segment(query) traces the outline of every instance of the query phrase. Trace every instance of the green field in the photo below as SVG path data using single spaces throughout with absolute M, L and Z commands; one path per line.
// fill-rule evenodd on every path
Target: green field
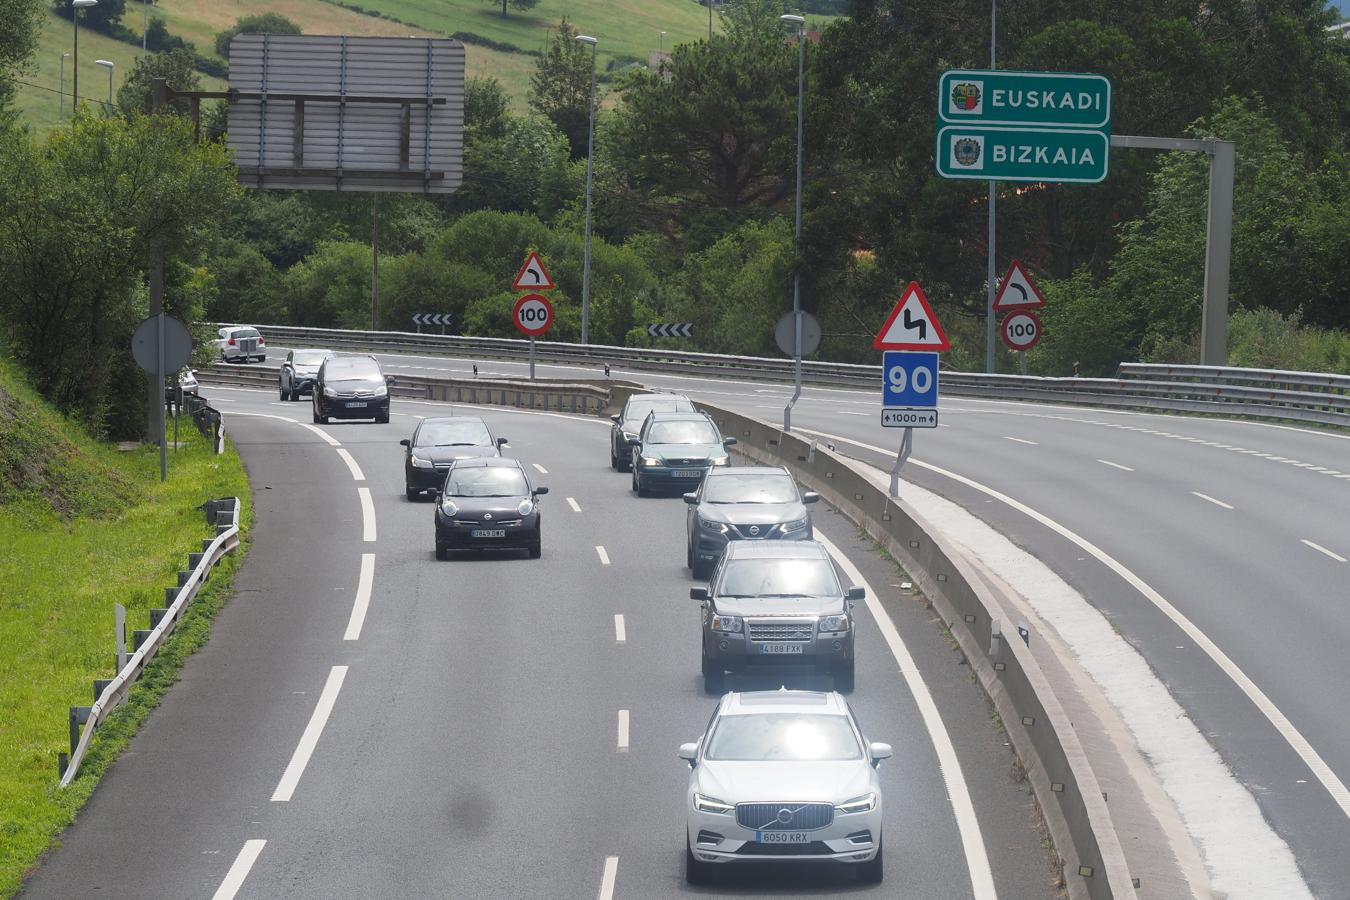
M 210 613 L 225 600 L 241 551 L 224 563 L 131 696 L 100 733 L 78 779 L 69 789 L 58 788 L 57 752 L 68 750 L 67 708 L 91 703 L 92 680 L 114 675 L 113 604 L 119 602 L 128 608 L 128 629 L 148 627 L 148 608 L 163 605 L 164 588 L 175 583 L 176 573 L 211 532 L 198 505 L 211 497 L 240 496 L 248 506 L 248 486 L 241 462 L 234 450 L 217 457 L 188 422 L 180 433 L 189 445 L 170 456 L 169 481 L 159 483 L 158 451 L 148 446 L 127 452 L 90 440 L 24 388 L 14 368 L 0 359 L 0 548 L 0 710 L 0 890 L 0 897 L 12 896 L 25 872 L 73 818 L 103 770 L 174 679 L 180 659 L 206 639 Z

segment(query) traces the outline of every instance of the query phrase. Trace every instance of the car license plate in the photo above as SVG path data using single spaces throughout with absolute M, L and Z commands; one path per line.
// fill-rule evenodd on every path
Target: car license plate
M 505 529 L 472 529 L 469 535 L 474 538 L 501 538 L 505 536 Z
M 697 478 L 703 475 L 703 470 L 673 470 L 673 477 L 680 478 Z
M 804 651 L 804 645 L 800 643 L 794 643 L 777 642 L 773 643 L 763 643 L 759 645 L 761 655 L 766 654 L 802 654 Z
M 756 831 L 756 842 L 766 844 L 774 843 L 783 844 L 806 844 L 811 842 L 808 832 L 800 831 Z
M 368 405 L 366 401 L 350 401 L 346 404 L 348 408 L 364 408 Z

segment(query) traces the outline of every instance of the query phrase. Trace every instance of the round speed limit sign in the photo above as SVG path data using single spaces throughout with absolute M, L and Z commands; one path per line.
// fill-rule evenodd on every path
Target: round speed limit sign
M 554 318 L 554 310 L 548 298 L 541 294 L 532 293 L 521 296 L 517 301 L 513 310 L 513 319 L 518 330 L 528 336 L 534 337 L 544 334 L 551 328 Z
M 1002 337 L 1005 344 L 1013 350 L 1025 351 L 1031 348 L 1041 339 L 1043 330 L 1041 321 L 1035 313 L 1028 310 L 1020 310 L 1011 313 L 1004 318 L 1002 325 Z

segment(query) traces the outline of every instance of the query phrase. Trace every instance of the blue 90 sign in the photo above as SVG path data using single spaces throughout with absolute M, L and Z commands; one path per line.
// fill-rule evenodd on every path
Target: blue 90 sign
M 937 407 L 938 391 L 938 353 L 932 352 L 885 351 L 883 359 L 883 407 L 932 408 Z

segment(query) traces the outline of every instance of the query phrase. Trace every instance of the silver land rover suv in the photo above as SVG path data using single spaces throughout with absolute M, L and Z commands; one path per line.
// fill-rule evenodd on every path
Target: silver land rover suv
M 723 690 L 725 672 L 741 673 L 758 668 L 802 667 L 833 676 L 836 691 L 853 691 L 855 675 L 853 604 L 865 596 L 863 587 L 843 587 L 827 551 L 818 541 L 768 540 L 731 542 L 714 570 L 709 586 L 690 589 L 690 596 L 702 605 L 702 672 L 707 693 L 719 694 Z

